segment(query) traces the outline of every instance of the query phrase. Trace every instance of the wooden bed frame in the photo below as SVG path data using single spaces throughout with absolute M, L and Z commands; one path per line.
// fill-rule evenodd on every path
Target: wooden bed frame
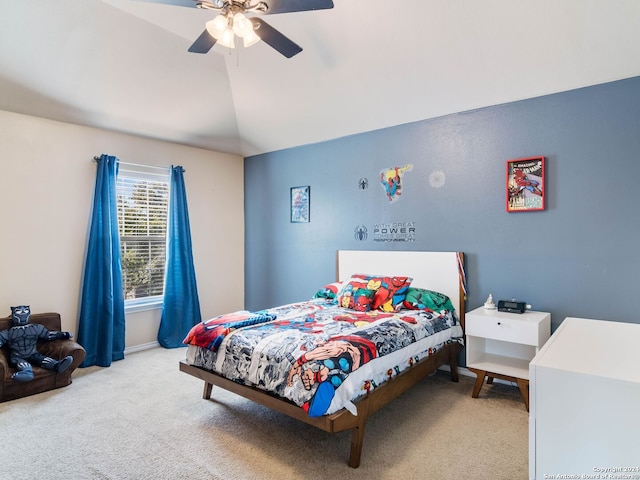
M 291 402 L 259 389 L 239 384 L 203 368 L 191 365 L 184 361 L 180 361 L 180 370 L 204 381 L 203 399 L 210 399 L 214 385 L 242 396 L 255 402 L 328 432 L 339 432 L 352 429 L 349 462 L 350 467 L 357 468 L 360 464 L 366 422 L 368 417 L 443 365 L 449 364 L 452 381 L 458 382 L 458 357 L 463 346 L 455 342 L 445 346 L 434 355 L 425 358 L 389 381 L 381 385 L 365 397 L 356 402 L 357 416 L 344 409 L 322 417 L 310 417 L 303 409 Z M 367 273 L 385 275 L 404 275 L 413 277 L 412 285 L 437 291 L 448 295 L 456 307 L 461 323 L 464 329 L 464 290 L 461 272 L 464 254 L 456 252 L 403 252 L 381 251 L 337 251 L 337 279 L 344 280 L 354 273 Z

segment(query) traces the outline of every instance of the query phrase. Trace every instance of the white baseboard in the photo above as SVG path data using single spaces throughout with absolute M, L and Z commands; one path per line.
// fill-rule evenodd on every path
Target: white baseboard
M 124 355 L 140 351 L 146 350 L 160 346 L 158 342 L 156 341 L 154 342 L 150 342 L 145 344 L 137 345 L 127 348 L 124 351 Z

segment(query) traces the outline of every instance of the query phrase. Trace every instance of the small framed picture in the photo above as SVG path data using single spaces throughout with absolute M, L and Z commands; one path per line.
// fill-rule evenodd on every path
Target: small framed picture
M 506 206 L 507 212 L 530 211 L 544 210 L 545 206 L 545 157 L 530 157 L 511 160 L 507 160 L 506 177 Z
M 310 186 L 299 186 L 290 188 L 290 223 L 306 223 L 310 222 Z

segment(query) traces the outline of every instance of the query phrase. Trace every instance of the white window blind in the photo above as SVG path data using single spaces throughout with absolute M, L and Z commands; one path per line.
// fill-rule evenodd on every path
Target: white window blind
M 118 223 L 121 246 L 124 297 L 126 301 L 159 296 L 163 295 L 166 252 L 166 243 L 169 190 L 169 176 L 168 169 L 162 173 L 147 172 L 144 168 L 127 166 L 120 164 L 116 185 L 117 196 Z

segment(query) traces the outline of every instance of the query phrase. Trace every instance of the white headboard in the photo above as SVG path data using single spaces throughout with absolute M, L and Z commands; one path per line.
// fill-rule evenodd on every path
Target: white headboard
M 463 252 L 388 251 L 338 250 L 337 255 L 337 280 L 342 281 L 357 273 L 376 274 L 391 276 L 408 276 L 413 278 L 412 286 L 436 291 L 448 295 L 456 308 L 462 325 L 464 326 L 465 303 L 463 284 L 461 273 L 463 265 Z

